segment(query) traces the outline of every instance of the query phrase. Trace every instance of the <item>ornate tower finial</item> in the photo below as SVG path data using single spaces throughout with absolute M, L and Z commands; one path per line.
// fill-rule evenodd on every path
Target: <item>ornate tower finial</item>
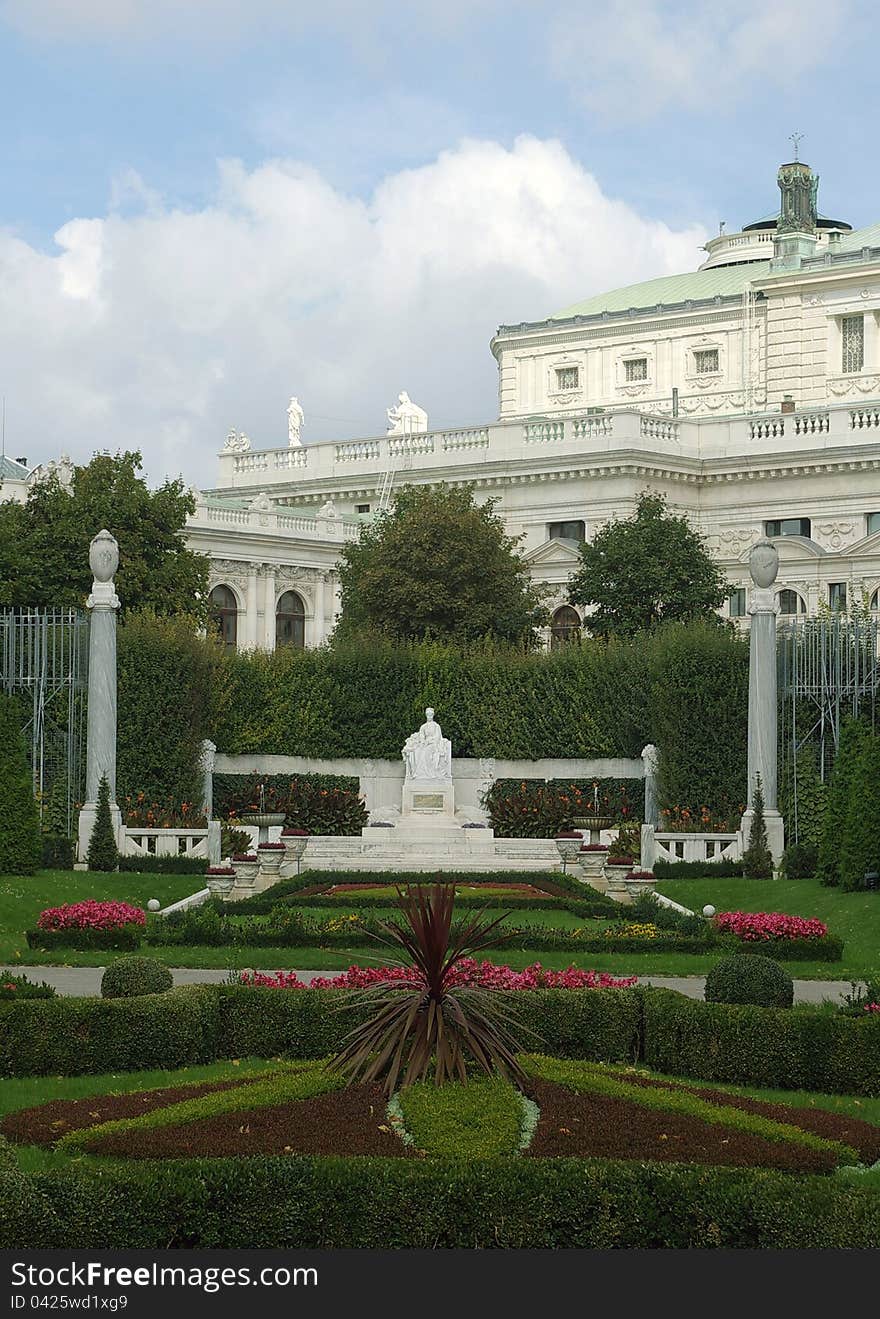
M 788 138 L 793 142 L 794 148 L 794 161 L 799 162 L 799 145 L 801 140 L 803 140 L 804 134 L 798 132 L 794 132 Z

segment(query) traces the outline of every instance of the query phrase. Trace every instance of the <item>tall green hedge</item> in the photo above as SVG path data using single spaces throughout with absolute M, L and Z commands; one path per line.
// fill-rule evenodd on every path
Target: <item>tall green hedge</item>
M 0 874 L 33 874 L 39 868 L 41 857 L 41 844 L 37 809 L 18 709 L 10 697 L 0 692 Z
M 197 757 L 201 738 L 211 737 L 221 753 L 295 755 L 322 758 L 398 758 L 403 741 L 424 719 L 424 707 L 433 706 L 457 756 L 513 759 L 637 757 L 648 741 L 660 747 L 664 804 L 729 812 L 744 804 L 749 644 L 723 628 L 704 625 L 676 626 L 630 641 L 586 641 L 543 655 L 487 646 L 461 650 L 436 642 L 397 646 L 382 638 L 315 650 L 279 649 L 275 652 L 222 652 L 213 642 L 196 640 L 186 622 L 166 622 L 142 617 L 130 619 L 120 631 L 119 801 L 128 793 L 193 800 L 199 792 Z
M 218 651 L 216 644 L 198 637 L 190 620 L 158 618 L 148 614 L 131 614 L 118 631 L 117 799 L 125 812 L 125 798 L 143 792 L 148 800 L 168 800 L 201 804 L 202 787 L 199 759 L 202 741 L 211 735 L 210 702 L 213 668 Z

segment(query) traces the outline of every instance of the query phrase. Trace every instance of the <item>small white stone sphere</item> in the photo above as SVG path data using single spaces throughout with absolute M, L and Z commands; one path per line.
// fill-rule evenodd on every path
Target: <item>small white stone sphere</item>
M 705 917 L 710 918 L 716 914 L 716 908 L 710 904 L 706 904 L 702 909 L 702 913 Z
M 153 898 L 148 901 L 147 905 L 147 909 L 151 912 L 155 912 L 160 910 L 161 905 L 158 899 Z

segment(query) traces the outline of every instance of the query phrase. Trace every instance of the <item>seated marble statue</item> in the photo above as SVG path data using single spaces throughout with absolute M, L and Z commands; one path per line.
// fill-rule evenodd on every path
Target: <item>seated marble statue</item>
M 406 778 L 435 781 L 450 781 L 452 777 L 451 752 L 451 741 L 443 737 L 441 727 L 434 719 L 434 709 L 429 707 L 425 710 L 426 720 L 415 734 L 410 735 L 404 745 L 402 752 L 406 767 Z

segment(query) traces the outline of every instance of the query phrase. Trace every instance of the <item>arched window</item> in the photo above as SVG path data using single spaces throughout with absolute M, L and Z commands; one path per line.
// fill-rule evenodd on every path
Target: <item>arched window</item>
M 789 589 L 783 589 L 778 594 L 778 598 L 780 613 L 788 616 L 806 613 L 806 605 L 804 600 L 796 591 Z
M 281 596 L 278 602 L 276 613 L 276 646 L 288 645 L 302 649 L 305 645 L 305 607 L 302 599 L 296 592 L 288 591 Z
M 551 648 L 555 648 L 578 639 L 581 626 L 581 620 L 576 610 L 572 606 L 564 605 L 557 609 L 552 616 L 551 625 Z
M 237 644 L 237 606 L 235 597 L 231 589 L 224 585 L 218 585 L 210 593 L 209 599 L 211 608 L 211 613 L 218 637 L 224 646 L 231 648 L 235 648 Z
M 873 593 L 870 600 L 870 607 L 871 611 L 876 612 L 880 611 L 880 589 L 876 589 Z

